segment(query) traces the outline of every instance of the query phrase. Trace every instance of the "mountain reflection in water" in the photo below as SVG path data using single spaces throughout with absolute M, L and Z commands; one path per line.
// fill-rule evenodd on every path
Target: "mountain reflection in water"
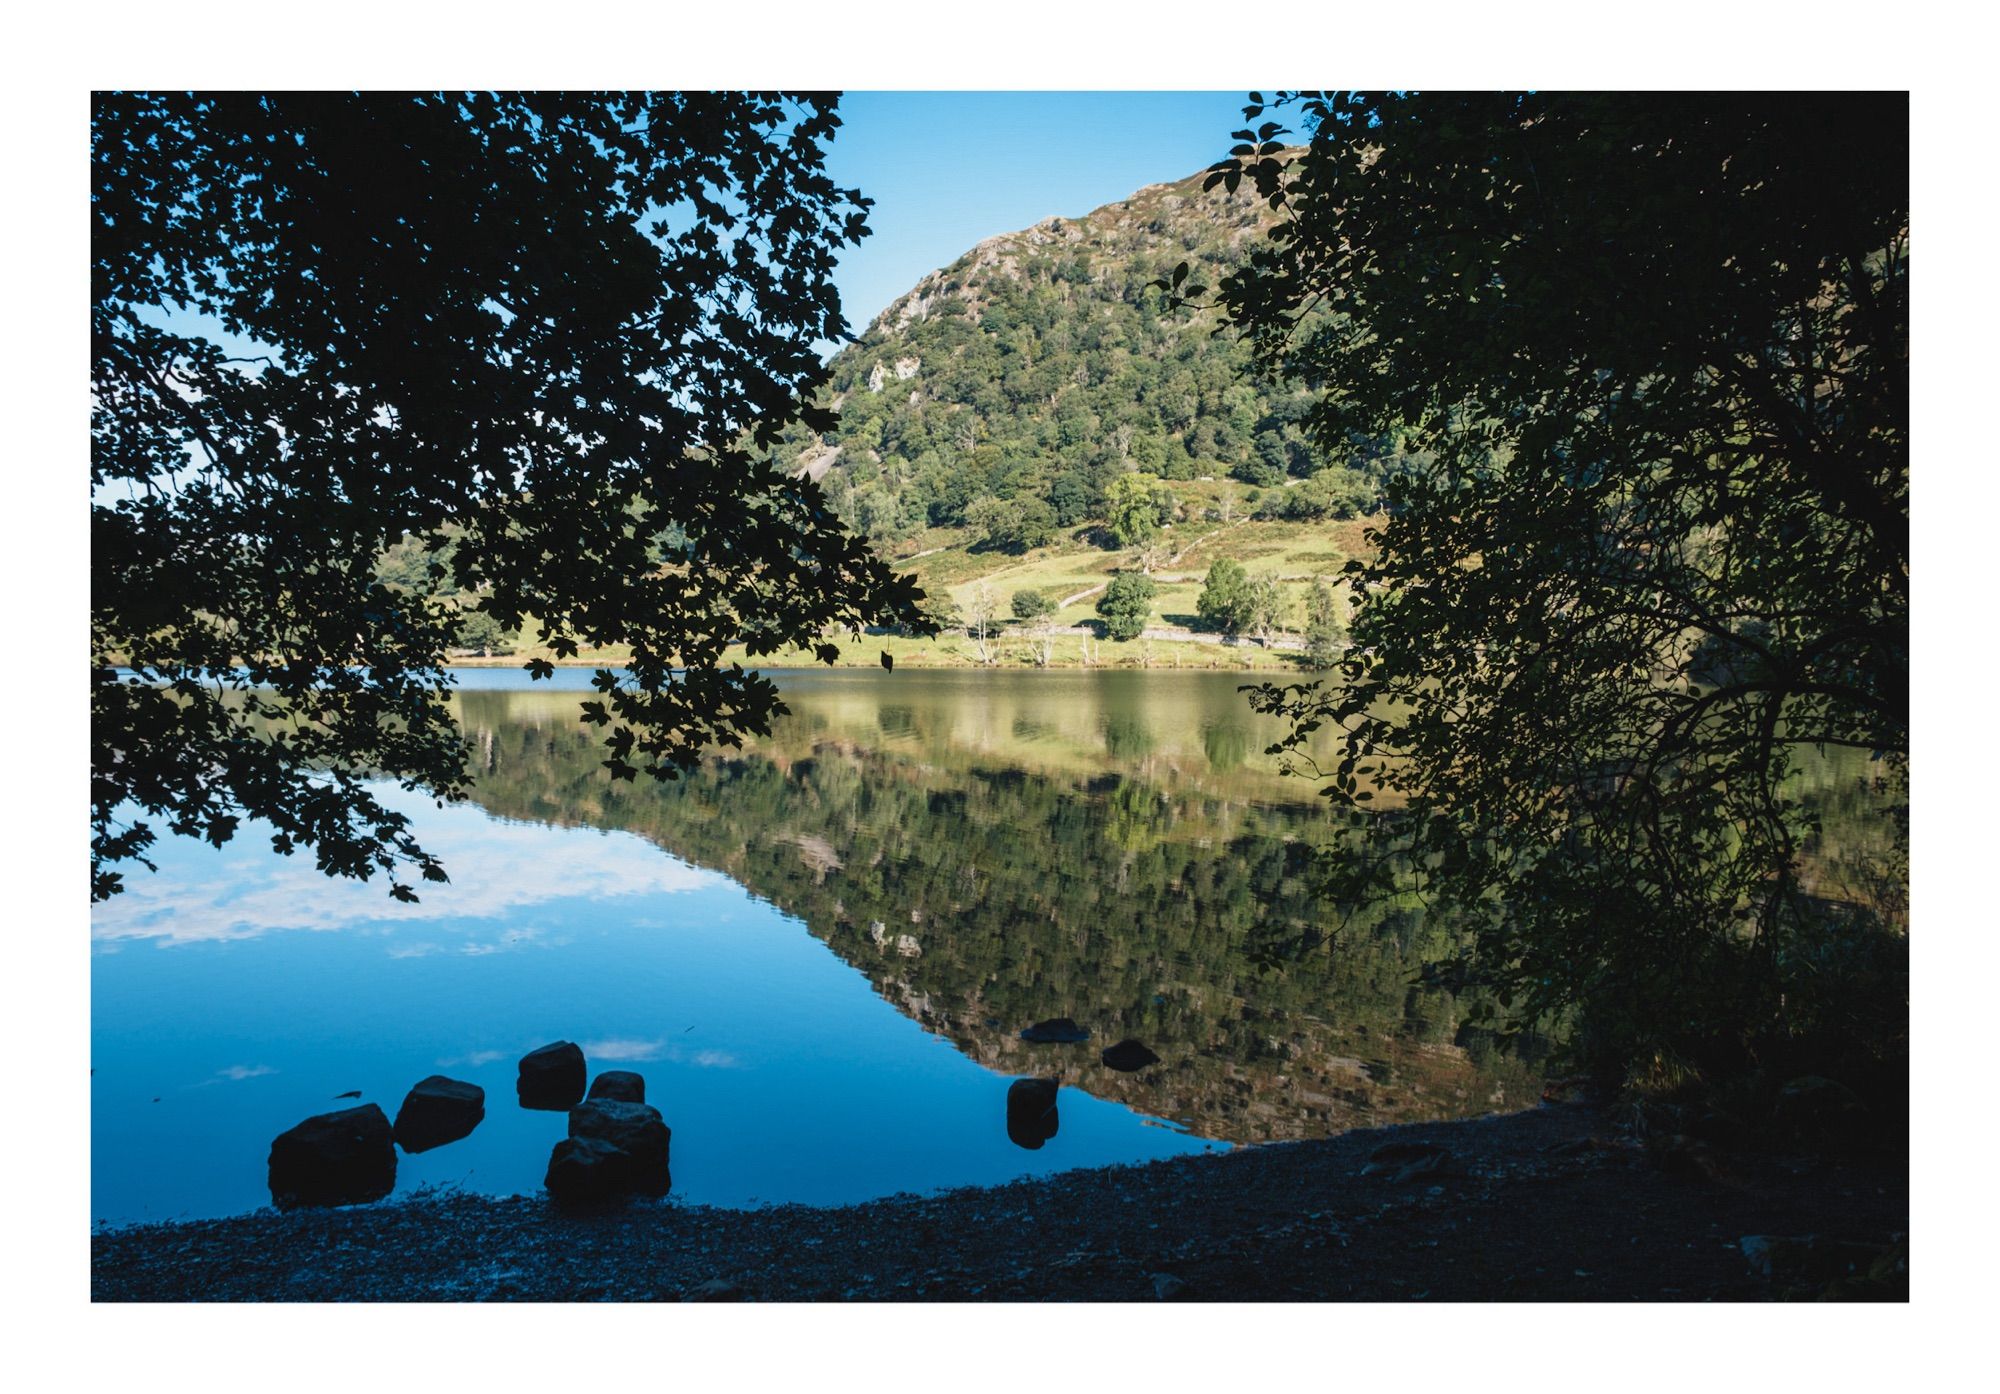
M 1537 1071 L 1468 1028 L 1450 996 L 1411 985 L 1419 966 L 1448 947 L 1445 932 L 1412 907 L 1377 910 L 1351 923 L 1338 944 L 1272 970 L 1256 966 L 1256 946 L 1324 924 L 1310 872 L 1310 850 L 1327 826 L 1311 781 L 1279 777 L 1262 751 L 1279 729 L 1248 711 L 1234 675 L 1157 673 L 840 673 L 783 675 L 790 715 L 743 751 L 710 759 L 680 782 L 616 784 L 603 778 L 595 733 L 577 724 L 570 694 L 468 690 L 459 698 L 478 773 L 475 798 L 498 815 L 635 832 L 698 867 L 715 868 L 803 922 L 899 1009 L 983 1064 L 1012 1076 L 1062 1072 L 1072 1088 L 1172 1121 L 1200 1136 L 1244 1143 L 1319 1136 L 1376 1123 L 1452 1117 L 1525 1106 L 1537 1097 Z M 1018 1038 L 1024 1024 L 1069 1015 L 1094 1033 L 1084 1046 L 1033 1045 Z M 1149 1044 L 1162 1061 L 1129 1076 L 1105 1067 L 1098 1052 L 1128 1036 Z

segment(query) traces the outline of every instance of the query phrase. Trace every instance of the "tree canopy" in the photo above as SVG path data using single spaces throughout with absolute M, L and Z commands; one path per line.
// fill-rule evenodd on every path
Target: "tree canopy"
M 629 649 L 626 672 L 600 671 L 585 717 L 600 726 L 612 774 L 673 776 L 705 746 L 764 730 L 779 701 L 770 681 L 722 659 L 733 642 L 757 656 L 874 622 L 924 626 L 916 592 L 838 523 L 817 485 L 776 468 L 767 449 L 790 423 L 831 424 L 809 401 L 824 375 L 814 344 L 845 332 L 830 274 L 837 250 L 865 235 L 866 200 L 826 178 L 822 154 L 839 121 L 831 98 L 720 93 L 628 95 L 99 94 L 92 107 L 92 729 L 93 897 L 110 894 L 164 827 L 224 843 L 247 817 L 267 821 L 280 852 L 309 846 L 328 873 L 390 876 L 392 894 L 414 897 L 399 867 L 439 880 L 445 873 L 364 783 L 382 776 L 449 799 L 467 783 L 442 663 L 464 616 L 441 592 L 456 589 L 504 631 L 532 619 L 558 657 L 588 645 Z M 375 566 L 387 548 L 415 541 L 435 590 L 384 584 Z
M 1247 107 L 1248 124 L 1277 110 L 1302 118 L 1310 144 L 1288 148 L 1279 121 L 1255 123 L 1210 179 L 1252 185 L 1283 218 L 1254 260 L 1218 293 L 1264 370 L 1317 389 L 1306 426 L 1324 446 L 1356 432 L 1396 432 L 1418 464 L 1388 479 L 1376 558 L 1349 566 L 1353 639 L 1334 684 L 1263 688 L 1255 700 L 1305 731 L 1337 722 L 1347 739 L 1326 791 L 1354 811 L 1340 882 L 1348 895 L 1417 889 L 1472 919 L 1478 934 L 1456 973 L 1493 986 L 1523 1019 L 1582 1009 L 1584 1046 L 1606 1060 L 1728 1069 L 1803 1040 L 1907 1032 L 1906 947 L 1884 906 L 1835 905 L 1802 869 L 1816 832 L 1789 781 L 1815 747 L 1873 751 L 1892 817 L 1905 798 L 1908 737 L 1908 141 L 1902 95 L 1301 94 Z

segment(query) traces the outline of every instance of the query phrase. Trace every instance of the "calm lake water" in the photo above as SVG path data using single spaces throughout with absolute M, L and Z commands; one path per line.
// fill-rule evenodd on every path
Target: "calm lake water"
M 611 784 L 575 708 L 586 672 L 530 687 L 516 669 L 463 671 L 460 708 L 479 778 L 473 802 L 444 809 L 399 796 L 453 881 L 401 906 L 376 884 L 335 883 L 247 831 L 224 849 L 165 838 L 158 871 L 93 913 L 93 1217 L 107 1223 L 235 1214 L 268 1204 L 264 1164 L 272 1137 L 311 1114 L 372 1100 L 392 1117 L 411 1083 L 440 1072 L 486 1089 L 487 1118 L 468 1139 L 398 1161 L 398 1195 L 432 1185 L 493 1194 L 535 1193 L 565 1116 L 516 1106 L 515 1061 L 558 1038 L 581 1043 L 591 1069 L 637 1069 L 673 1131 L 674 1196 L 704 1204 L 835 1203 L 1529 1104 L 1538 1085 L 1532 1066 L 1462 1029 L 1456 1007 L 1409 984 L 1442 933 L 1412 910 L 1382 912 L 1325 950 L 1275 970 L 1258 966 L 1262 949 L 1323 921 L 1308 863 L 1326 817 L 1309 781 L 1277 778 L 1262 750 L 1277 728 L 1248 712 L 1235 675 L 1168 673 L 823 672 L 778 675 L 792 710 L 772 736 L 674 783 Z M 1013 1077 L 1060 1072 L 1059 1133 L 1036 1151 L 1008 1140 L 1004 1098 Z M 1020 1028 L 1062 1015 L 1092 1030 L 1084 1046 L 1030 1046 Z M 1137 1075 L 1109 1071 L 1098 1050 L 1132 1036 L 1163 1058 Z

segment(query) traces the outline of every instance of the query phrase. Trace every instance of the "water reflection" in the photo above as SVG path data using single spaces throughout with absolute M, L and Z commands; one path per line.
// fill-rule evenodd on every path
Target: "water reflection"
M 1256 966 L 1263 946 L 1321 924 L 1310 851 L 1328 828 L 1310 782 L 1279 778 L 1261 752 L 1276 730 L 1247 710 L 1233 676 L 1200 674 L 920 674 L 799 674 L 785 686 L 793 711 L 765 738 L 670 785 L 610 785 L 599 776 L 593 735 L 573 722 L 572 698 L 544 693 L 465 693 L 461 708 L 486 762 L 477 797 L 503 815 L 634 831 L 696 865 L 715 868 L 792 915 L 863 974 L 886 1001 L 994 1071 L 1038 1076 L 1057 1059 L 1019 1031 L 1051 1016 L 1072 1016 L 1102 1042 L 1135 1042 L 1109 1063 L 1090 1047 L 1062 1059 L 1075 1088 L 1233 1143 L 1316 1136 L 1364 1123 L 1460 1115 L 1528 1104 L 1537 1091 L 1534 1065 L 1461 1026 L 1468 1004 L 1411 985 L 1419 964 L 1449 947 L 1445 932 L 1413 906 L 1381 907 L 1356 919 L 1340 946 L 1274 972 Z

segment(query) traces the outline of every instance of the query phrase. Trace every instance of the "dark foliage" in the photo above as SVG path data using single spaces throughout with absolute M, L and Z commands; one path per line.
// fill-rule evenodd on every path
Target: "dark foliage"
M 1532 1020 L 1581 1008 L 1584 1047 L 1601 1065 L 1717 1073 L 1790 1057 L 1808 1040 L 1894 1053 L 1907 1037 L 1906 956 L 1895 896 L 1839 905 L 1816 893 L 1800 868 L 1817 830 L 1794 785 L 1802 753 L 1831 746 L 1874 752 L 1889 829 L 1884 880 L 1901 880 L 1908 720 L 1908 117 L 1903 96 L 1303 95 L 1283 99 L 1310 127 L 1306 151 L 1284 149 L 1276 121 L 1250 129 L 1213 181 L 1251 184 L 1285 217 L 1252 267 L 1222 284 L 1221 301 L 1266 368 L 1320 389 L 1307 425 L 1323 445 L 1397 423 L 1425 463 L 1391 479 L 1376 559 L 1351 566 L 1354 641 L 1334 686 L 1264 687 L 1255 700 L 1307 732 L 1335 722 L 1347 737 L 1326 792 L 1354 808 L 1354 844 L 1339 863 L 1344 894 L 1417 886 L 1477 929 L 1455 971 Z M 1371 817 L 1365 803 L 1387 789 L 1404 807 Z
M 323 871 L 364 877 L 413 865 L 428 880 L 444 873 L 362 783 L 379 774 L 450 799 L 465 789 L 441 666 L 462 616 L 439 592 L 456 588 L 504 632 L 533 619 L 558 657 L 590 644 L 630 648 L 629 674 L 602 671 L 586 718 L 602 726 L 611 773 L 671 776 L 706 745 L 764 729 L 779 702 L 769 681 L 720 660 L 733 640 L 757 654 L 818 642 L 827 628 L 919 621 L 915 592 L 837 523 L 816 484 L 783 476 L 762 450 L 791 422 L 830 423 L 801 405 L 824 377 L 813 343 L 844 332 L 830 273 L 837 248 L 865 234 L 865 200 L 824 177 L 821 154 L 838 123 L 832 100 L 707 93 L 622 96 L 99 95 L 92 118 L 93 896 L 119 890 L 118 862 L 144 859 L 155 821 L 222 844 L 246 817 L 267 820 L 280 852 L 312 847 Z M 386 584 L 375 571 L 384 550 L 412 540 L 429 554 L 426 589 Z

